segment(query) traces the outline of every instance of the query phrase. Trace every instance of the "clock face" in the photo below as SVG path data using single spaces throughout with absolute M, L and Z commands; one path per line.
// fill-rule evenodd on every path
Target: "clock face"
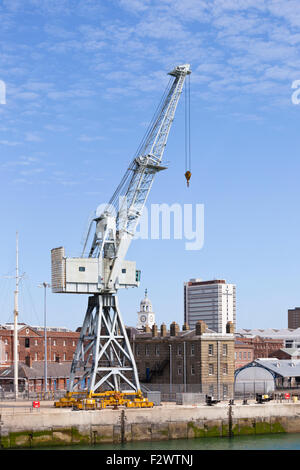
M 140 321 L 144 323 L 146 320 L 146 315 L 141 315 L 140 320 Z
M 151 321 L 152 323 L 153 319 L 153 315 L 150 315 L 149 317 L 149 321 Z

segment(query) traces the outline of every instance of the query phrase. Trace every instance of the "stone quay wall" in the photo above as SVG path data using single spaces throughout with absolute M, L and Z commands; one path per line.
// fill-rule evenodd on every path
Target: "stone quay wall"
M 74 411 L 70 409 L 56 409 L 47 402 L 41 404 L 41 408 L 33 409 L 28 402 L 17 406 L 0 404 L 0 445 L 1 449 L 50 447 L 61 445 L 90 445 L 110 443 L 122 443 L 134 441 L 157 441 L 173 439 L 216 437 L 232 437 L 241 435 L 300 432 L 300 403 L 267 403 L 261 404 L 251 403 L 247 405 L 239 404 L 231 405 L 227 404 L 187 406 L 171 404 L 165 404 L 149 409 L 107 409 L 95 411 L 89 410 Z

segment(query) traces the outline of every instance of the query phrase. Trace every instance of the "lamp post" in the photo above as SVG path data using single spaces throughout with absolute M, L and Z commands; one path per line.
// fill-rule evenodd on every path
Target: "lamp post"
M 38 287 L 43 287 L 44 289 L 44 392 L 47 393 L 47 338 L 46 319 L 46 298 L 47 288 L 51 287 L 49 283 L 44 282 Z

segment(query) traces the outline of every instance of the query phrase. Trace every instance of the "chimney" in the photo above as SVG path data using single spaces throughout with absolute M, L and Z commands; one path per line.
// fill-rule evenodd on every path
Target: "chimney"
M 179 331 L 179 326 L 174 320 L 170 326 L 170 336 L 177 336 L 177 335 Z
M 196 324 L 196 332 L 195 332 L 197 336 L 202 335 L 202 334 L 206 332 L 205 331 L 207 327 L 206 323 L 203 321 L 199 320 Z
M 25 362 L 26 366 L 30 367 L 31 369 L 32 365 L 32 360 L 31 356 L 26 356 L 25 358 Z
M 158 335 L 158 329 L 156 324 L 155 323 L 152 327 L 152 337 L 157 337 Z
M 167 334 L 166 324 L 165 326 L 164 322 L 161 326 L 161 330 L 160 328 L 161 333 L 161 337 L 165 337 Z
M 183 327 L 182 328 L 183 331 L 188 331 L 189 330 L 189 326 L 188 323 L 184 323 Z
M 228 333 L 233 334 L 234 332 L 234 326 L 233 322 L 229 322 L 231 321 L 227 322 L 226 327 L 226 333 Z
M 151 332 L 151 330 L 149 326 L 147 325 L 146 324 L 145 331 L 147 333 Z

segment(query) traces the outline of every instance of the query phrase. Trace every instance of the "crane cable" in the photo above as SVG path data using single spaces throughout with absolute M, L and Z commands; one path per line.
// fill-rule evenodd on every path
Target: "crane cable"
M 191 176 L 191 136 L 190 113 L 190 76 L 189 74 L 185 83 L 185 177 L 187 182 L 187 186 L 189 187 L 189 183 Z

